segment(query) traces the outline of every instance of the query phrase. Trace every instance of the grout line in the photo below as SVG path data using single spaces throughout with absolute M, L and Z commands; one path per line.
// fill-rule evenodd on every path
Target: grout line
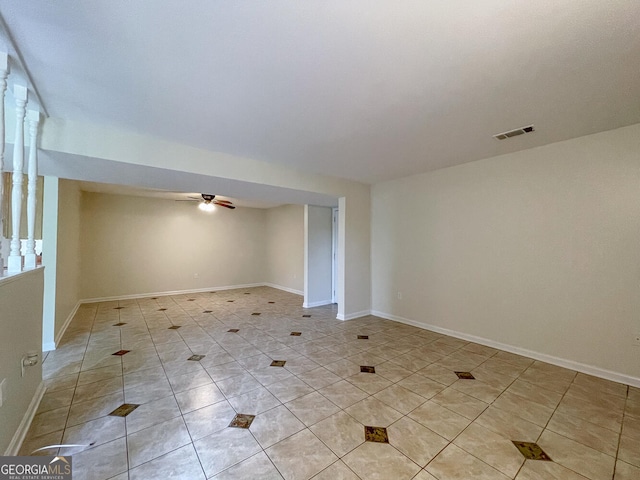
M 142 318 L 145 323 L 146 328 L 150 338 L 153 344 L 159 359 L 165 375 L 165 377 L 170 386 L 172 393 L 173 398 L 177 406 L 180 413 L 180 417 L 187 432 L 191 441 L 190 443 L 198 459 L 201 471 L 206 478 L 206 473 L 203 465 L 195 445 L 193 437 L 187 426 L 186 422 L 184 418 L 184 413 L 180 407 L 176 397 L 176 393 L 173 388 L 169 379 L 165 368 L 164 367 L 164 363 L 160 357 L 157 347 L 150 330 L 148 323 L 145 318 L 144 313 L 143 314 L 141 308 Z M 161 313 L 163 313 L 166 318 L 169 318 L 165 311 Z M 166 455 L 172 452 L 165 452 L 162 456 Z M 180 333 L 178 333 L 184 342 L 184 339 Z M 136 299 L 136 302 L 139 307 L 139 303 Z M 177 447 L 179 448 L 185 447 L 183 446 Z M 156 460 L 154 459 L 148 460 L 150 461 Z M 174 323 L 170 320 L 172 324 Z M 171 451 L 178 450 L 175 449 Z
M 628 384 L 626 390 L 625 402 L 619 435 L 618 436 L 618 441 L 616 449 L 612 478 L 614 480 L 617 467 L 618 460 L 620 447 L 621 446 L 622 436 L 626 416 L 627 404 L 629 402 L 629 398 L 630 388 Z
M 125 441 L 125 451 L 127 466 L 127 478 L 129 478 L 129 473 L 131 469 L 131 461 L 129 453 L 129 447 L 128 443 L 129 439 L 127 422 L 126 417 L 122 419 L 124 423 Z M 124 356 L 120 356 L 120 362 L 122 378 L 122 393 L 123 403 L 126 403 L 124 362 Z M 120 348 L 124 349 L 123 343 L 122 332 L 122 328 L 118 326 L 118 331 L 120 339 Z M 121 314 L 122 310 L 118 310 L 118 322 L 116 323 L 121 323 Z M 120 306 L 119 301 L 117 306 Z
M 82 372 L 82 367 L 85 358 L 87 354 L 92 330 L 97 316 L 98 308 L 95 308 L 92 316 L 93 318 L 91 321 L 91 327 L 89 330 L 89 334 L 87 338 L 82 360 L 80 364 L 80 369 L 77 373 L 76 381 L 74 387 L 74 393 L 73 393 L 65 421 L 65 424 L 63 430 L 63 435 L 61 440 L 64 441 L 64 436 L 69 428 L 68 424 L 71 410 L 74 402 L 73 402 L 78 386 L 79 379 Z M 61 451 L 58 449 L 58 453 Z M 62 344 L 62 338 L 61 341 Z
M 479 461 L 498 472 L 504 475 L 507 475 L 497 468 L 489 464 L 483 460 L 479 458 L 474 454 L 468 451 L 454 443 L 456 439 L 462 435 L 479 417 L 483 413 L 506 391 L 519 377 L 523 373 L 521 372 L 518 376 L 513 379 L 506 387 L 504 387 L 500 395 L 497 396 L 493 401 L 489 403 L 477 398 L 467 394 L 464 392 L 459 392 L 469 396 L 488 404 L 487 405 L 484 410 L 479 414 L 464 428 L 456 435 L 453 439 L 449 440 L 445 438 L 449 443 L 434 456 L 427 464 L 424 468 L 426 469 L 427 466 L 435 460 L 442 451 L 452 445 L 453 445 Z M 500 352 L 496 351 L 486 359 L 473 369 L 470 370 L 471 372 L 481 366 L 499 353 Z M 457 412 L 454 412 L 443 405 L 440 405 L 444 408 L 453 412 L 457 414 Z M 451 386 L 455 383 L 459 380 L 455 380 L 449 387 L 457 390 Z M 515 367 L 518 365 L 509 364 Z M 455 351 L 460 351 L 463 347 Z M 502 436 L 496 432 L 492 432 Z M 432 362 L 435 364 L 436 362 Z M 505 375 L 499 374 L 503 376 Z

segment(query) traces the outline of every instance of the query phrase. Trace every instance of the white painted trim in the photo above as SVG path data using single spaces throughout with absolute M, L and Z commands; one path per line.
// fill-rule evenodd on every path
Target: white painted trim
M 372 315 L 406 324 L 427 330 L 476 343 L 544 362 L 608 380 L 636 387 L 640 387 L 640 378 L 627 375 L 575 361 L 554 356 L 542 353 L 480 337 L 412 320 L 402 317 L 378 311 L 371 311 Z
M 43 351 L 48 351 L 55 350 L 59 344 L 63 337 L 67 329 L 74 317 L 78 310 L 80 306 L 83 302 L 82 301 L 78 301 L 68 316 L 61 328 L 56 335 L 53 344 L 53 348 L 44 348 L 47 347 L 51 347 L 52 343 L 43 344 Z
M 303 304 L 303 309 L 307 301 L 310 296 L 309 275 L 309 205 L 305 203 L 303 214 L 303 233 L 304 231 L 303 240 Z
M 339 213 L 337 207 L 333 207 L 332 210 L 332 303 L 337 303 L 337 281 L 338 269 L 337 265 L 338 245 L 338 221 Z
M 195 293 L 201 293 L 213 291 L 219 291 L 235 289 L 247 288 L 265 286 L 271 286 L 275 288 L 285 289 L 274 285 L 269 285 L 262 283 L 255 283 L 251 284 L 244 284 L 227 286 L 211 287 L 195 289 L 181 290 L 160 292 L 156 292 L 136 294 L 105 297 L 99 297 L 80 300 L 80 303 L 93 303 L 109 301 L 144 298 L 158 296 L 164 296 L 179 295 Z
M 16 456 L 20 449 L 30 427 L 46 389 L 43 381 L 41 382 L 32 398 L 28 408 L 23 417 L 21 422 L 4 454 L 6 456 Z
M 44 352 L 48 352 L 56 350 L 57 344 L 54 342 L 47 342 L 42 344 L 42 351 Z
M 303 304 L 303 308 L 312 308 L 327 305 L 334 303 L 330 299 L 328 300 L 320 301 L 308 303 L 304 302 Z
M 43 203 L 43 213 L 42 234 L 43 238 L 42 253 L 42 262 L 45 267 L 44 278 L 43 309 L 43 322 L 42 343 L 49 346 L 53 344 L 55 350 L 55 327 L 57 296 L 57 276 L 59 201 L 59 181 L 58 177 L 44 176 Z
M 302 291 L 270 283 L 263 283 L 265 284 L 260 284 L 255 286 L 265 286 L 278 289 L 284 291 L 294 294 L 302 296 L 304 296 L 304 292 Z
M 338 314 L 336 318 L 339 320 L 346 321 L 354 319 L 363 317 L 368 315 L 372 315 L 370 310 L 363 310 L 363 311 L 342 315 L 343 314 Z

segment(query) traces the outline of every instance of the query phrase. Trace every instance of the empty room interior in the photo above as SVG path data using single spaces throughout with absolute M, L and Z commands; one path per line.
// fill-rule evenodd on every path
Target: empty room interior
M 633 0 L 541 2 L 337 1 L 88 1 L 3 0 L 0 4 L 0 187 L 0 452 L 6 457 L 42 455 L 69 459 L 77 480 L 204 479 L 629 480 L 640 479 L 640 3 Z

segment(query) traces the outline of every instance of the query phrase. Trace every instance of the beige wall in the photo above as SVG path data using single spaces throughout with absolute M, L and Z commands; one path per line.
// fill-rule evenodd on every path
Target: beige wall
M 640 347 L 633 346 L 632 336 L 640 332 L 640 297 L 638 293 L 640 253 L 640 125 L 637 125 L 376 185 L 372 188 L 372 274 L 373 310 L 388 316 L 445 329 L 595 368 L 601 374 L 608 371 L 640 381 Z
M 233 211 L 220 209 L 212 214 L 203 213 L 196 208 L 196 204 L 138 197 L 82 192 L 82 242 L 81 247 L 83 288 L 82 297 L 86 299 L 262 283 L 267 283 L 302 293 L 304 277 L 304 206 L 289 205 L 268 209 L 238 208 Z
M 265 215 L 264 210 L 240 207 L 232 211 L 219 208 L 211 214 L 200 211 L 195 203 L 148 198 L 83 192 L 82 211 L 82 258 L 83 298 L 99 298 L 259 283 L 264 281 L 264 247 Z
M 264 239 L 266 260 L 265 283 L 281 287 L 302 294 L 304 289 L 304 206 L 298 205 L 286 205 L 266 210 L 266 230 Z
M 78 182 L 60 179 L 58 186 L 58 227 L 56 275 L 55 336 L 57 340 L 66 322 L 70 319 L 70 315 L 74 313 L 76 305 L 81 298 L 80 256 L 81 238 L 81 192 Z
M 29 410 L 31 400 L 35 397 L 42 380 L 42 371 L 41 367 L 43 268 L 34 270 L 10 277 L 0 278 L 0 381 L 5 380 L 3 405 L 0 409 L 0 451 L 5 455 L 16 455 L 22 438 L 13 437 L 24 435 L 28 424 L 22 420 L 34 413 Z M 21 374 L 21 365 L 22 357 L 29 352 L 39 353 L 39 363 L 35 366 L 26 368 L 24 378 Z

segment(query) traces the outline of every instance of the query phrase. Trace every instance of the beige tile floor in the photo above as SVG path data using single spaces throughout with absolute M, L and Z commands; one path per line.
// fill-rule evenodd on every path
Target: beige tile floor
M 623 480 L 640 479 L 640 390 L 501 351 L 375 317 L 337 322 L 333 306 L 303 310 L 298 296 L 267 287 L 82 305 L 58 349 L 45 357 L 43 368 L 47 389 L 21 453 L 26 454 L 41 446 L 60 443 L 92 446 L 60 449 L 60 454 L 73 454 L 75 479 L 309 479 L 500 479 Z M 511 440 L 537 442 L 553 461 L 525 460 Z M 364 426 L 386 427 L 389 443 L 365 442 Z M 228 427 L 237 412 L 256 416 L 249 429 Z M 108 415 L 124 402 L 140 405 L 125 418 Z M 476 380 L 459 380 L 454 371 L 471 371 Z M 374 366 L 375 373 L 360 373 L 360 366 Z M 272 360 L 286 360 L 284 367 L 270 367 Z M 205 356 L 199 361 L 186 360 L 193 354 Z M 111 355 L 120 350 L 130 350 L 124 356 Z

